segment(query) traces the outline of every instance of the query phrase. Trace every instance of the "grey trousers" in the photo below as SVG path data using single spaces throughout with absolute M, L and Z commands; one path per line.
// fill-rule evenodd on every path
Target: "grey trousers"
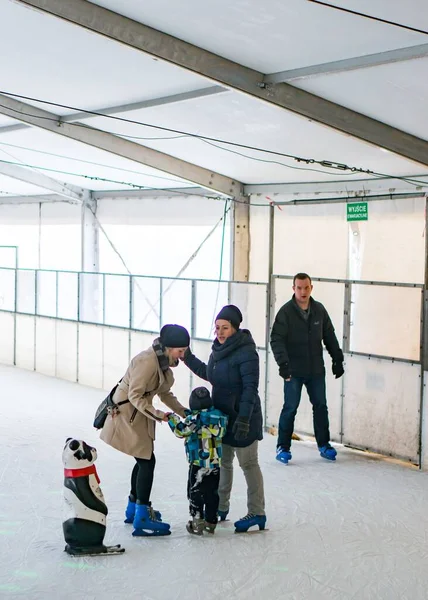
M 239 464 L 243 471 L 247 485 L 247 501 L 248 513 L 259 515 L 265 515 L 265 506 L 263 478 L 260 467 L 258 463 L 258 442 L 257 440 L 249 446 L 242 448 L 234 447 L 224 444 L 222 447 L 222 459 L 220 471 L 219 496 L 219 511 L 228 511 L 230 504 L 230 498 L 233 480 L 233 460 L 236 453 Z

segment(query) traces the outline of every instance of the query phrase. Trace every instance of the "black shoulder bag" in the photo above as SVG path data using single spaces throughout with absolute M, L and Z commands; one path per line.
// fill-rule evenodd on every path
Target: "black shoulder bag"
M 96 411 L 93 423 L 94 428 L 98 429 L 102 429 L 105 423 L 107 416 L 115 412 L 119 406 L 129 402 L 129 399 L 116 403 L 113 401 L 113 397 L 116 390 L 122 378 L 112 389 L 105 399 L 101 403 L 98 407 Z

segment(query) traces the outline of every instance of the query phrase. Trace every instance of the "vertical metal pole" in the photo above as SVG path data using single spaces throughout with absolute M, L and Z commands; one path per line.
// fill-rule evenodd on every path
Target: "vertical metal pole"
M 129 329 L 131 329 L 133 325 L 133 277 L 131 274 L 129 277 Z
M 39 205 L 38 218 L 38 267 L 40 270 L 41 266 L 41 244 L 42 224 L 42 204 L 40 201 Z
M 55 302 L 55 316 L 58 320 L 59 297 L 59 273 L 60 272 L 56 271 L 56 278 L 55 276 L 56 281 Z M 55 322 L 55 378 L 57 375 L 58 351 L 58 328 L 59 324 L 57 319 Z
M 106 280 L 105 273 L 103 273 L 102 276 L 102 287 L 103 285 L 102 294 L 102 322 L 104 326 L 105 324 L 105 315 L 106 301 L 105 288 Z
M 16 367 L 16 355 L 17 345 L 16 341 L 17 325 L 17 321 L 18 299 L 18 279 L 17 260 L 16 262 L 15 271 L 14 286 L 15 290 L 14 307 L 14 326 L 13 357 L 13 363 Z
M 343 325 L 342 348 L 344 355 L 350 352 L 350 335 L 351 315 L 352 293 L 352 283 L 345 283 L 344 292 L 344 302 Z M 344 406 L 345 398 L 346 368 L 345 372 L 341 379 L 341 392 L 340 415 L 340 442 L 343 443 L 344 433 Z
M 190 334 L 192 338 L 196 336 L 196 319 L 197 315 L 196 311 L 197 305 L 197 281 L 193 279 L 191 283 L 191 330 Z
M 425 385 L 424 374 L 427 369 L 427 350 L 428 333 L 427 329 L 428 325 L 428 296 L 426 284 L 421 291 L 421 305 L 420 318 L 421 322 L 420 333 L 420 395 L 419 418 L 418 461 L 419 470 L 424 466 L 423 461 L 424 444 L 427 440 L 423 439 L 424 423 L 424 399 Z
M 35 270 L 35 304 L 34 327 L 34 351 L 33 366 L 33 370 L 36 370 L 36 357 L 37 335 L 37 325 L 38 303 L 38 270 Z
M 191 341 L 196 337 L 197 325 L 197 281 L 192 279 L 191 286 L 191 322 L 190 333 Z M 194 379 L 192 371 L 189 370 L 190 375 L 189 378 L 189 395 L 193 388 L 193 381 Z
M 81 207 L 81 271 L 85 271 L 85 253 L 86 249 L 85 234 L 85 224 L 86 226 L 85 220 L 86 214 L 85 216 L 86 204 L 83 200 Z
M 58 314 L 59 296 L 59 273 L 60 272 L 56 271 L 56 285 L 55 304 L 56 308 L 55 309 L 55 314 L 56 318 L 58 318 Z
M 134 297 L 133 290 L 134 284 L 132 275 L 130 275 L 129 280 L 129 325 L 128 348 L 128 363 L 131 359 L 131 344 L 132 340 L 131 335 L 131 331 L 133 327 L 134 317 L 134 310 L 133 303 Z
M 418 449 L 419 459 L 419 468 L 428 466 L 423 464 L 423 455 L 425 450 L 424 445 L 428 440 L 423 438 L 424 426 L 424 398 L 425 386 L 424 375 L 428 368 L 428 238 L 428 196 L 425 196 L 425 250 L 424 273 L 424 286 L 422 291 L 421 308 L 421 335 L 420 346 L 421 350 L 420 355 L 420 390 L 419 431 Z
M 269 243 L 268 266 L 268 281 L 266 289 L 266 317 L 265 344 L 266 350 L 264 393 L 264 428 L 267 428 L 267 413 L 269 386 L 270 343 L 270 331 L 272 319 L 273 306 L 275 299 L 275 281 L 273 275 L 274 251 L 274 229 L 275 219 L 274 206 L 270 204 L 269 211 Z
M 76 335 L 76 382 L 79 382 L 79 370 L 80 350 L 79 352 L 80 344 L 80 303 L 81 281 L 81 274 L 80 271 L 77 275 L 77 312 Z
M 35 279 L 34 280 L 34 288 L 35 292 L 34 301 L 34 314 L 37 315 L 38 309 L 38 271 L 39 270 L 35 269 L 34 274 Z
M 159 278 L 159 331 L 161 330 L 163 323 L 163 278 Z
M 232 241 L 233 257 L 232 268 L 233 280 L 238 281 L 249 281 L 249 275 L 250 231 L 250 205 L 248 196 L 240 196 L 234 200 L 232 212 L 233 214 L 233 228 L 232 226 L 233 236 Z
M 77 283 L 77 321 L 80 322 L 81 312 L 81 274 L 80 272 L 76 274 L 78 278 Z

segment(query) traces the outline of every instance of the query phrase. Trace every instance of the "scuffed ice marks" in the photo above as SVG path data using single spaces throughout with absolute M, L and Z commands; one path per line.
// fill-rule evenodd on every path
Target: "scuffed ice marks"
M 123 520 L 133 459 L 113 450 L 101 442 L 92 427 L 92 416 L 103 394 L 96 390 L 21 370 L 0 366 L 2 394 L 0 426 L 0 600 L 31 600 L 123 600 L 261 600 L 426 600 L 428 585 L 428 512 L 426 508 L 427 474 L 339 448 L 337 463 L 323 461 L 312 443 L 293 443 L 293 461 L 286 467 L 275 460 L 275 438 L 267 435 L 260 445 L 260 461 L 265 480 L 269 532 L 258 535 L 234 535 L 233 521 L 246 513 L 246 486 L 241 470 L 236 466 L 229 520 L 217 526 L 215 535 L 196 539 L 185 531 L 189 508 L 186 497 L 187 464 L 181 444 L 162 426 L 158 427 L 156 445 L 157 466 L 153 496 L 154 503 L 171 525 L 172 535 L 163 539 L 134 539 Z M 60 456 L 68 434 L 84 440 L 98 449 L 97 468 L 109 513 L 105 543 L 126 545 L 126 553 L 120 557 L 71 558 L 63 552 L 62 515 L 63 466 Z

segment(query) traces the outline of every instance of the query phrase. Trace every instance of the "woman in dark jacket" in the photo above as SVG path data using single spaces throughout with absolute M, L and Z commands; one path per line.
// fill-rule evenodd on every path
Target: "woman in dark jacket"
M 258 441 L 262 439 L 262 416 L 260 399 L 258 394 L 259 376 L 259 358 L 253 338 L 248 330 L 239 328 L 242 321 L 241 311 L 235 305 L 226 305 L 217 315 L 215 323 L 216 338 L 213 343 L 208 364 L 203 363 L 188 350 L 184 358 L 185 364 L 199 377 L 212 383 L 212 396 L 214 407 L 229 415 L 227 431 L 223 441 L 223 450 L 220 477 L 219 494 L 220 498 L 218 514 L 221 520 L 225 520 L 229 511 L 230 497 L 233 478 L 233 461 L 235 453 L 246 478 L 248 514 L 234 523 L 237 532 L 246 532 L 250 526 L 258 525 L 260 529 L 264 529 L 266 524 L 263 479 L 258 460 Z

